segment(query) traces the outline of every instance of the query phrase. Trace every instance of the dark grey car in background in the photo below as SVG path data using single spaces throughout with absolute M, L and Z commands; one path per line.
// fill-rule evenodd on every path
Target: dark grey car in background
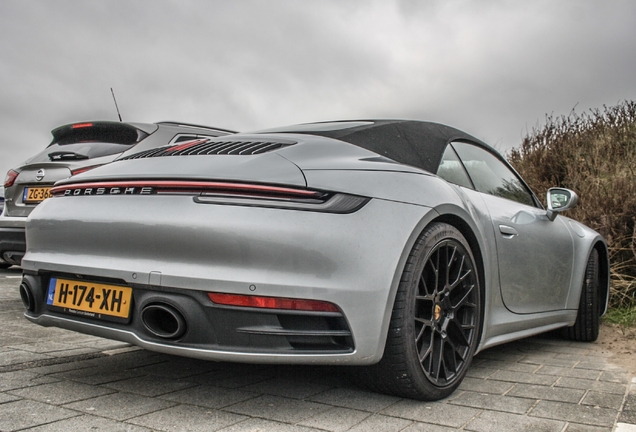
M 4 212 L 0 211 L 0 268 L 5 268 L 11 265 L 19 265 L 26 249 L 25 240 L 25 221 L 33 209 L 41 202 L 50 197 L 50 190 L 55 182 L 111 162 L 128 150 L 134 149 L 138 151 L 194 139 L 216 137 L 230 134 L 232 131 L 204 126 L 173 122 L 143 123 L 135 123 L 100 121 L 72 123 L 52 130 L 53 140 L 44 150 L 17 167 L 8 171 L 4 183 Z

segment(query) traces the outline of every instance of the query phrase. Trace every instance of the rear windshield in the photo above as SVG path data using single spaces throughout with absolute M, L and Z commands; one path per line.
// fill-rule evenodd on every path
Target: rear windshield
M 127 123 L 109 122 L 90 122 L 65 125 L 52 130 L 53 140 L 46 149 L 27 161 L 29 163 L 53 161 L 65 161 L 90 159 L 122 153 L 130 148 L 148 136 L 147 133 Z

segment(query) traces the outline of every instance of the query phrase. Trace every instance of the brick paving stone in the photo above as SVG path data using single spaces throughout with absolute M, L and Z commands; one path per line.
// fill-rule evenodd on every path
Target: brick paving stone
M 519 372 L 503 371 L 497 371 L 488 378 L 503 381 L 524 383 L 527 384 L 545 385 L 549 386 L 557 383 L 558 377 L 551 376 L 547 375 L 531 374 Z
M 2 404 L 14 401 L 22 399 L 18 397 L 10 394 L 4 393 L 0 393 L 0 404 Z
M 219 432 L 320 432 L 320 430 L 312 428 L 296 425 L 292 425 L 259 418 L 254 418 L 238 423 L 219 430 Z
M 623 384 L 629 381 L 630 375 L 622 371 L 603 371 L 600 376 L 599 381 L 607 382 L 611 382 Z
M 48 359 L 52 358 L 50 356 L 26 351 L 12 349 L 6 348 L 0 348 L 0 366 L 4 366 L 17 364 L 40 360 Z
M 135 368 L 140 375 L 153 375 L 165 378 L 181 379 L 203 374 L 209 372 L 215 365 L 211 362 L 192 362 L 187 358 L 183 358 L 184 360 L 177 358 L 170 361 L 164 361 Z
M 231 370 L 218 369 L 196 376 L 197 383 L 204 384 L 231 389 L 237 389 L 272 379 L 273 377 L 272 373 L 268 371 L 248 369 L 242 372 L 230 369 Z
M 624 406 L 619 418 L 619 422 L 623 423 L 627 423 L 631 424 L 636 425 L 636 378 L 633 378 L 629 393 L 626 398 Z M 633 427 L 636 429 L 636 426 Z
M 610 409 L 593 407 L 584 405 L 571 404 L 559 402 L 547 401 L 541 401 L 533 409 L 529 415 L 535 417 L 539 417 L 597 426 L 604 426 L 609 427 L 613 426 L 617 415 L 616 411 Z
M 103 387 L 142 395 L 152 397 L 166 394 L 196 386 L 197 384 L 193 382 L 187 381 L 170 379 L 156 376 L 142 376 L 108 383 L 103 385 Z
M 179 405 L 130 419 L 128 422 L 136 425 L 143 426 L 158 431 L 176 432 L 186 430 L 194 432 L 199 431 L 215 431 L 234 424 L 247 420 L 247 417 L 222 411 L 186 405 Z
M 401 400 L 400 398 L 393 396 L 356 389 L 350 388 L 334 388 L 313 396 L 309 400 L 326 404 L 374 413 L 376 413 L 392 405 Z
M 349 432 L 396 432 L 401 431 L 405 432 L 407 431 L 406 427 L 413 423 L 412 421 L 408 420 L 390 417 L 387 416 L 374 414 L 368 417 L 360 423 L 350 429 Z
M 60 380 L 51 377 L 45 376 L 27 371 L 19 370 L 19 371 L 0 373 L 0 391 L 5 391 L 22 388 L 55 382 Z
M 510 382 L 493 380 L 491 379 L 479 379 L 470 377 L 466 377 L 459 386 L 458 390 L 475 391 L 475 392 L 495 394 L 503 394 L 509 391 L 515 384 Z
M 479 432 L 505 431 L 524 432 L 562 432 L 566 423 L 562 421 L 534 418 L 522 415 L 500 412 L 485 411 L 476 418 L 471 421 L 465 428 L 465 430 Z
M 20 400 L 0 405 L 0 430 L 4 432 L 14 431 L 36 426 L 72 417 L 77 416 L 77 412 L 67 409 L 34 401 L 24 400 Z
M 56 383 L 48 384 L 9 391 L 8 393 L 24 398 L 55 405 L 63 405 L 69 403 L 114 393 L 114 390 L 68 381 L 61 381 Z
M 287 423 L 298 423 L 330 409 L 331 407 L 327 405 L 311 402 L 266 395 L 264 395 L 224 408 L 228 411 L 249 416 L 262 418 Z
M 612 432 L 614 428 L 610 427 L 603 427 L 586 425 L 574 423 L 570 423 L 566 428 L 564 432 Z
M 116 372 L 106 370 L 102 370 L 94 368 L 85 368 L 85 369 L 60 372 L 55 374 L 48 375 L 48 377 L 60 379 L 64 379 L 83 383 L 93 385 L 98 385 L 105 384 L 137 377 L 140 375 L 136 370 L 124 370 Z
M 557 387 L 563 387 L 597 391 L 601 392 L 624 395 L 626 390 L 625 385 L 614 383 L 588 380 L 566 377 L 561 377 L 555 385 Z
M 581 369 L 570 368 L 566 368 L 555 366 L 550 366 L 544 365 L 535 372 L 538 374 L 559 376 L 592 380 L 595 380 L 599 378 L 602 372 L 593 370 Z
M 200 406 L 210 408 L 221 408 L 251 399 L 257 397 L 259 394 L 232 389 L 228 389 L 206 385 L 203 385 L 186 389 L 160 396 L 159 398 L 170 401 Z
M 553 357 L 549 356 L 531 355 L 520 361 L 523 363 L 527 363 L 537 365 L 545 365 L 561 367 L 570 368 L 574 367 L 580 363 L 580 359 L 573 359 L 561 358 L 554 356 Z
M 152 430 L 147 428 L 100 417 L 88 415 L 80 415 L 80 416 L 43 425 L 28 430 L 28 432 L 58 432 L 81 431 L 125 432 L 152 432 Z
M 495 360 L 491 360 L 486 364 L 490 368 L 494 368 L 498 370 L 504 370 L 518 372 L 530 373 L 534 373 L 541 365 L 516 362 L 502 361 Z
M 479 367 L 472 366 L 467 370 L 466 376 L 469 377 L 481 379 L 489 378 L 498 371 L 498 369 L 487 366 L 490 362 L 485 363 L 486 366 L 477 366 Z
M 533 399 L 538 400 L 547 400 L 574 403 L 578 403 L 582 399 L 586 392 L 585 390 L 544 386 L 524 384 L 515 384 L 511 391 L 506 395 Z
M 449 427 L 432 424 L 416 422 L 412 424 L 403 430 L 403 432 L 449 432 L 456 431 L 457 429 Z
M 317 383 L 309 382 L 302 380 L 293 380 L 276 378 L 272 378 L 267 380 L 241 387 L 241 390 L 278 396 L 282 396 L 297 399 L 306 399 L 312 396 L 330 389 L 330 387 Z
M 453 427 L 458 428 L 465 424 L 480 412 L 480 410 L 468 407 L 453 405 L 437 402 L 424 402 L 404 399 L 382 411 L 382 414 L 421 422 Z
M 575 368 L 588 369 L 604 371 L 612 371 L 625 373 L 626 371 L 621 367 L 610 363 L 605 360 L 607 359 L 585 359 L 577 364 Z
M 467 391 L 462 393 L 455 397 L 451 397 L 450 404 L 498 411 L 502 411 L 511 413 L 524 414 L 536 403 L 531 399 L 525 399 L 506 396 L 479 393 Z
M 598 406 L 604 408 L 609 408 L 619 411 L 623 403 L 624 397 L 623 395 L 620 395 L 604 393 L 594 391 L 590 391 L 585 397 L 582 402 L 583 406 L 584 405 Z
M 125 420 L 159 410 L 168 408 L 175 405 L 175 403 L 155 398 L 149 398 L 144 396 L 127 393 L 116 393 L 108 395 L 68 404 L 64 407 L 71 409 L 94 415 L 110 418 L 114 420 Z
M 506 350 L 505 347 L 497 347 L 493 348 L 487 349 L 479 353 L 475 358 L 483 359 L 487 359 L 492 361 L 501 362 L 509 362 L 513 363 L 522 360 L 525 356 L 525 354 L 517 352 L 516 350 Z
M 360 423 L 371 415 L 367 412 L 337 407 L 339 408 L 333 408 L 298 423 L 300 425 L 333 432 L 343 432 L 347 431 L 352 427 Z
M 30 352 L 43 354 L 56 352 L 61 351 L 73 351 L 74 349 L 78 349 L 81 347 L 69 347 L 69 344 L 56 341 L 45 340 L 30 344 L 10 345 L 6 346 L 12 349 L 25 351 Z M 92 350 L 93 352 L 96 350 Z

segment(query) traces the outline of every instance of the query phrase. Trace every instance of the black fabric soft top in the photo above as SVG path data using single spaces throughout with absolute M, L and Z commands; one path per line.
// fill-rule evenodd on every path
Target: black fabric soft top
M 467 141 L 484 147 L 492 151 L 491 147 L 479 140 L 457 129 L 437 123 L 420 121 L 404 120 L 353 120 L 349 121 L 305 124 L 270 130 L 262 132 L 278 132 L 317 135 L 336 139 L 356 145 L 401 163 L 419 168 L 433 173 L 437 170 L 447 143 L 454 141 Z M 352 127 L 346 127 L 348 122 Z M 334 125 L 330 130 L 329 125 Z

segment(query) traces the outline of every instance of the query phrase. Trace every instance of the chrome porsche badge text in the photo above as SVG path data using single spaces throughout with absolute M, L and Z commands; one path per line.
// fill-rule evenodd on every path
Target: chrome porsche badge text
M 99 188 L 80 188 L 68 189 L 64 191 L 64 196 L 94 195 L 147 195 L 154 194 L 155 192 L 154 188 L 150 187 L 101 187 Z

